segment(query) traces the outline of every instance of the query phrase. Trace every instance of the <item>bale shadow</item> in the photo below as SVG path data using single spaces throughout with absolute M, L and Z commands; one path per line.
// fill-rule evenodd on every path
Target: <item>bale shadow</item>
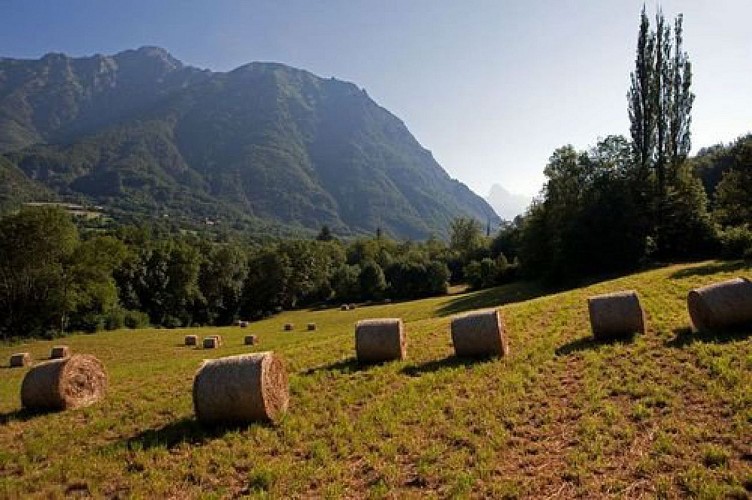
M 690 327 L 685 327 L 677 328 L 673 330 L 675 337 L 664 344 L 668 347 L 679 348 L 684 348 L 698 342 L 720 344 L 724 344 L 747 339 L 752 336 L 752 326 L 749 325 L 740 327 L 714 331 L 709 331 L 705 330 L 695 331 Z
M 474 292 L 465 293 L 449 301 L 437 311 L 439 316 L 447 316 L 471 310 L 494 307 L 498 307 L 507 304 L 525 301 L 557 291 L 553 289 L 547 288 L 538 282 L 520 281 L 492 288 Z
M 629 334 L 624 336 L 616 337 L 612 339 L 597 339 L 592 336 L 583 337 L 564 344 L 555 350 L 556 356 L 565 356 L 579 352 L 590 350 L 596 350 L 608 345 L 625 345 L 633 343 L 637 334 Z
M 429 361 L 421 364 L 406 366 L 400 370 L 401 373 L 412 377 L 417 377 L 429 373 L 433 373 L 446 368 L 464 367 L 468 368 L 474 365 L 485 363 L 499 359 L 497 356 L 461 357 L 451 355 L 441 359 Z
M 24 408 L 5 413 L 0 413 L 0 425 L 5 425 L 13 421 L 24 422 L 31 420 L 35 418 L 53 413 L 58 413 L 55 411 L 49 411 L 31 410 Z
M 193 446 L 200 446 L 211 440 L 219 438 L 229 432 L 243 430 L 254 425 L 270 425 L 261 423 L 239 424 L 223 424 L 210 426 L 202 424 L 197 420 L 192 418 L 184 418 L 155 429 L 148 429 L 127 439 L 123 443 L 126 449 L 130 451 L 141 450 L 147 450 L 155 448 L 164 448 L 169 450 L 184 444 L 189 444 Z
M 364 365 L 359 363 L 355 357 L 350 357 L 352 358 L 343 359 L 326 365 L 310 368 L 301 372 L 304 375 L 312 375 L 321 372 L 335 372 L 345 374 L 363 370 L 375 365 Z
M 706 276 L 718 273 L 736 271 L 748 268 L 750 264 L 742 260 L 736 260 L 732 261 L 726 261 L 714 262 L 699 266 L 683 269 L 676 271 L 670 275 L 670 279 L 679 279 L 697 276 Z

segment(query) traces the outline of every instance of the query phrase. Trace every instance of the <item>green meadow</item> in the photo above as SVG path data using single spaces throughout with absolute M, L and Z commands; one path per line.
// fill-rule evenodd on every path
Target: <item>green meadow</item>
M 287 312 L 247 327 L 122 330 L 0 347 L 0 496 L 7 498 L 81 496 L 155 498 L 217 498 L 251 496 L 281 498 L 537 497 L 646 497 L 748 498 L 752 493 L 752 329 L 712 336 L 691 332 L 686 307 L 686 292 L 698 286 L 752 272 L 751 264 L 715 261 L 669 266 L 552 294 L 533 284 L 521 282 L 486 290 L 410 302 L 365 306 L 349 311 L 331 309 Z M 286 360 L 290 381 L 290 410 L 277 426 L 258 424 L 237 428 L 204 428 L 194 420 L 191 399 L 192 377 L 203 359 L 264 350 L 276 351 Z M 110 385 L 106 400 L 85 409 L 34 415 L 21 411 L 19 393 L 25 370 L 6 368 L 11 353 L 28 350 L 37 361 L 46 359 L 53 344 L 67 343 L 75 353 L 93 353 L 106 364 Z M 629 341 L 598 344 L 591 339 L 585 299 L 590 295 L 623 289 L 637 289 L 647 314 L 648 332 Z M 473 360 L 454 358 L 448 327 L 453 314 L 483 307 L 500 307 L 509 338 L 511 355 L 503 359 Z M 361 368 L 354 360 L 354 325 L 357 320 L 378 317 L 403 317 L 408 333 L 408 360 Z M 184 334 L 220 334 L 225 344 L 215 351 L 182 346 Z M 259 345 L 242 346 L 247 334 L 258 335 Z M 317 323 L 317 332 L 304 331 L 308 322 Z M 284 323 L 295 323 L 294 332 L 283 332 Z

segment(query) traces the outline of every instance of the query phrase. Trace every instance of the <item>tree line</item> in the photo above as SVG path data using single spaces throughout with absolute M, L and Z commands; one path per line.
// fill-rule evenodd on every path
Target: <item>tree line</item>
M 324 227 L 316 239 L 280 239 L 257 244 L 230 239 L 218 240 L 195 233 L 167 232 L 154 225 L 124 226 L 111 231 L 79 229 L 69 215 L 57 207 L 28 207 L 0 218 L 0 333 L 4 337 L 49 336 L 71 331 L 90 331 L 150 325 L 169 327 L 201 325 L 228 325 L 239 319 L 259 319 L 289 309 L 319 304 L 337 305 L 344 302 L 410 299 L 445 294 L 450 283 L 465 280 L 464 270 L 473 258 L 500 261 L 490 250 L 490 239 L 482 235 L 479 223 L 469 219 L 459 219 L 453 224 L 451 245 L 434 238 L 421 242 L 399 242 L 383 236 L 363 237 L 347 242 L 339 241 Z M 486 268 L 483 280 L 478 286 L 491 284 Z

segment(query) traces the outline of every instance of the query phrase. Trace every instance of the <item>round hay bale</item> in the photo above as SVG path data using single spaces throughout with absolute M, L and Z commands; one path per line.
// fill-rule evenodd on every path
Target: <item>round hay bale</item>
M 9 367 L 21 367 L 30 366 L 32 359 L 30 353 L 26 352 L 21 353 L 15 353 L 11 355 L 9 363 Z
M 497 356 L 502 357 L 508 355 L 508 343 L 499 311 L 495 309 L 489 309 L 469 313 L 453 318 L 451 324 L 451 335 L 456 357 Z
M 208 336 L 210 337 L 205 337 L 202 344 L 204 349 L 214 349 L 219 347 L 219 340 L 214 336 Z
M 387 298 L 383 300 L 383 303 L 386 304 L 391 304 L 392 300 L 389 298 Z
M 25 408 L 33 410 L 63 410 L 88 406 L 98 401 L 104 397 L 108 383 L 108 377 L 104 366 L 94 355 L 76 354 L 66 358 L 47 361 L 34 366 L 26 375 L 23 380 L 21 390 L 22 403 Z
M 348 309 L 350 310 L 354 310 L 356 309 L 356 305 L 352 303 L 348 305 Z
M 310 331 L 314 331 L 317 329 L 317 325 L 314 323 L 308 323 L 307 326 L 307 330 Z
M 184 339 L 184 344 L 187 346 L 196 346 L 198 343 L 198 336 L 196 335 L 186 335 Z
M 57 346 L 53 346 L 52 351 L 51 349 L 50 359 L 60 359 L 70 357 L 71 353 L 69 346 L 65 345 L 61 345 Z
M 216 334 L 208 336 L 216 339 L 217 343 L 217 347 L 221 347 L 223 344 L 223 339 L 221 335 Z
M 284 331 L 290 331 L 294 330 L 294 324 L 290 323 L 288 323 L 283 326 Z
M 247 321 L 241 321 L 239 324 L 240 328 L 247 328 L 249 326 Z
M 627 336 L 632 334 L 645 332 L 645 316 L 636 291 L 628 290 L 595 296 L 587 298 L 590 321 L 593 334 L 596 339 L 604 340 Z
M 748 279 L 741 277 L 695 289 L 689 292 L 687 300 L 688 310 L 694 329 L 710 331 L 752 324 L 752 282 Z
M 257 344 L 258 340 L 256 336 L 254 335 L 249 335 L 244 337 L 244 344 L 247 345 L 253 345 Z
M 356 354 L 359 362 L 367 363 L 406 359 L 406 342 L 404 324 L 400 318 L 385 318 L 378 319 L 362 320 L 356 323 L 355 334 Z
M 246 423 L 256 421 L 276 422 L 287 409 L 289 402 L 289 389 L 286 369 L 283 361 L 271 351 L 262 353 L 246 354 L 205 361 L 198 370 L 194 378 L 193 387 L 193 399 L 194 409 L 197 419 L 204 423 Z
M 340 310 L 342 311 L 346 311 L 350 309 L 349 308 L 347 304 L 343 304 L 340 306 Z

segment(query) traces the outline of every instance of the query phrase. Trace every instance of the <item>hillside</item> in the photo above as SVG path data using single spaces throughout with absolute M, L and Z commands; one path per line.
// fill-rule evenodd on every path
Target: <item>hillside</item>
M 94 353 L 108 366 L 111 388 L 106 400 L 90 408 L 57 414 L 29 415 L 19 411 L 18 391 L 25 369 L 0 369 L 0 481 L 5 497 L 80 495 L 134 497 L 174 497 L 268 495 L 275 497 L 532 497 L 653 497 L 746 498 L 752 490 L 752 330 L 713 337 L 689 332 L 685 301 L 690 288 L 735 276 L 752 274 L 752 266 L 735 262 L 707 262 L 666 267 L 547 296 L 532 284 L 518 283 L 475 293 L 343 311 L 295 311 L 253 324 L 248 328 L 120 331 L 67 338 L 74 351 Z M 258 425 L 237 429 L 203 429 L 194 422 L 191 404 L 191 378 L 202 359 L 247 352 L 240 339 L 250 331 L 262 340 L 253 350 L 273 350 L 286 358 L 290 375 L 291 407 L 279 427 Z M 500 306 L 508 331 L 512 355 L 504 360 L 475 361 L 453 359 L 448 329 L 452 314 L 485 306 Z M 648 332 L 631 342 L 596 343 L 591 340 L 587 317 L 586 296 L 633 287 L 639 292 L 648 317 Z M 407 321 L 408 360 L 361 369 L 353 361 L 353 323 L 360 318 L 398 316 Z M 186 333 L 221 332 L 226 344 L 216 353 L 182 347 L 182 337 Z M 30 350 L 37 360 L 44 358 L 55 341 L 0 347 L 2 359 L 19 350 Z M 316 321 L 318 332 L 281 332 L 282 323 L 303 324 Z
M 323 79 L 305 71 L 274 63 L 252 63 L 223 74 L 186 66 L 161 48 L 146 47 L 109 56 L 74 58 L 52 53 L 38 60 L 0 59 L 0 151 L 31 179 L 46 186 L 64 200 L 101 205 L 116 214 L 183 216 L 195 221 L 207 218 L 246 227 L 258 227 L 260 223 L 316 231 L 326 223 L 339 235 L 372 233 L 379 227 L 398 238 L 425 238 L 433 234 L 445 234 L 451 219 L 466 215 L 493 224 L 499 221 L 490 206 L 461 183 L 449 177 L 429 152 L 421 146 L 399 119 L 380 106 L 355 85 L 334 79 Z

